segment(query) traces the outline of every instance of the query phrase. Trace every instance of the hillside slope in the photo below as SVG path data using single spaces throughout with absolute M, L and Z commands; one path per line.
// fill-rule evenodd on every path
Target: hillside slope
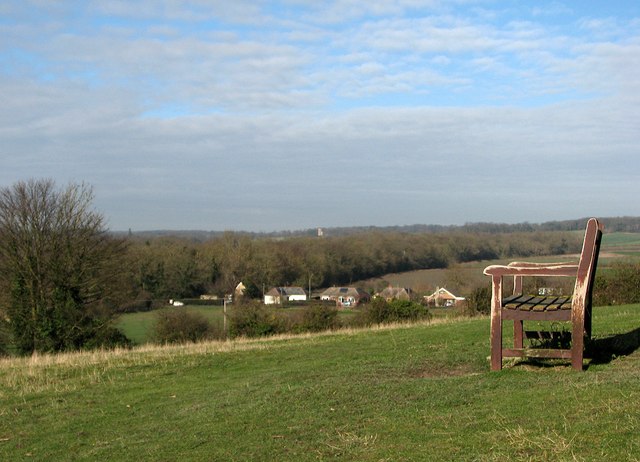
M 488 318 L 477 318 L 451 322 L 262 340 L 212 343 L 179 347 L 150 347 L 127 351 L 71 354 L 0 361 L 0 460 L 218 460 L 233 461 L 318 460 L 389 461 L 436 460 L 633 460 L 640 452 L 640 366 L 639 335 L 640 304 L 596 309 L 594 319 L 595 335 L 600 345 L 598 360 L 582 373 L 574 373 L 569 367 L 520 364 L 495 374 L 488 371 Z

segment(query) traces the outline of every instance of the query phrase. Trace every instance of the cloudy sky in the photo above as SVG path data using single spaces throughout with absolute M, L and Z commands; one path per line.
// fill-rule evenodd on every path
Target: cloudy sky
M 6 0 L 0 3 L 0 186 L 31 178 L 53 178 L 59 185 L 83 181 L 93 186 L 96 206 L 114 230 L 183 229 L 265 231 L 351 225 L 460 224 L 479 221 L 534 222 L 590 216 L 640 216 L 640 1 L 344 0 L 216 1 L 144 0 Z

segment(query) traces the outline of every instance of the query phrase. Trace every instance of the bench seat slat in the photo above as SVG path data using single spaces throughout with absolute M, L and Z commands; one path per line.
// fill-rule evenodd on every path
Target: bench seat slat
M 546 296 L 519 295 L 516 295 L 505 298 L 503 301 L 503 309 L 525 311 L 538 311 L 536 312 L 563 310 L 567 310 L 571 309 L 571 297 Z

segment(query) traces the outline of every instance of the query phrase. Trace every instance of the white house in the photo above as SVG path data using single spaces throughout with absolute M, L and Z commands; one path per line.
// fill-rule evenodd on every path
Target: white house
M 275 287 L 264 294 L 264 304 L 281 304 L 290 301 L 307 301 L 307 293 L 300 287 Z
M 437 307 L 450 307 L 455 306 L 466 299 L 463 297 L 456 296 L 445 288 L 436 288 L 436 290 L 433 294 L 424 297 L 425 301 L 430 305 L 434 305 Z
M 335 301 L 338 306 L 346 307 L 355 306 L 363 302 L 369 301 L 371 297 L 369 293 L 359 288 L 349 287 L 332 287 L 327 289 L 321 294 L 320 299 L 326 301 Z
M 395 300 L 411 300 L 412 295 L 412 291 L 410 288 L 394 287 L 390 286 L 375 295 L 378 297 L 383 298 L 388 301 Z

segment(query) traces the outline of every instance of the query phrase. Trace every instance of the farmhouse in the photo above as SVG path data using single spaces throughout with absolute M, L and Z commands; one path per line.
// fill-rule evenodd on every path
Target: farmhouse
M 367 292 L 359 288 L 349 287 L 332 287 L 327 289 L 321 294 L 320 299 L 327 301 L 335 301 L 338 306 L 346 307 L 355 306 L 363 302 L 369 301 L 372 297 Z
M 246 291 L 246 286 L 242 283 L 244 282 L 239 282 L 236 286 L 234 292 L 235 296 L 237 297 L 241 297 L 245 295 Z
M 394 287 L 390 286 L 375 295 L 378 297 L 383 298 L 387 301 L 390 301 L 395 299 L 400 300 L 411 300 L 412 291 L 410 288 Z
M 446 289 L 444 288 L 436 288 L 436 290 L 433 294 L 423 297 L 428 305 L 433 305 L 437 307 L 450 307 L 458 305 L 461 302 L 465 300 L 465 298 L 456 296 Z
M 264 294 L 264 304 L 281 304 L 290 301 L 306 301 L 307 297 L 306 292 L 300 287 L 275 287 Z

